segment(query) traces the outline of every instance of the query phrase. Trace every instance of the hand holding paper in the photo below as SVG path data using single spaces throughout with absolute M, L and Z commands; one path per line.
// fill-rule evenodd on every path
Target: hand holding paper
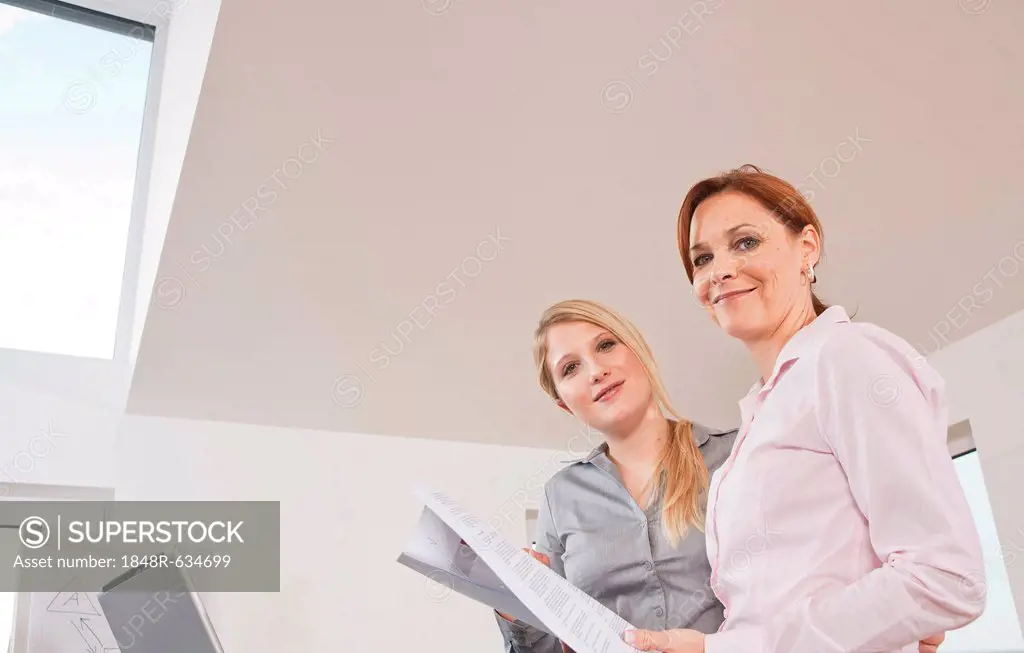
M 524 551 L 543 564 L 550 568 L 550 560 L 548 556 L 533 549 L 524 549 Z M 497 613 L 503 618 L 509 621 L 515 621 L 516 617 L 500 612 Z
M 417 489 L 416 494 L 426 505 L 417 535 L 398 561 L 436 580 L 450 582 L 452 589 L 552 634 L 577 653 L 632 653 L 637 651 L 622 639 L 624 632 L 632 626 L 527 553 L 511 544 L 444 494 Z M 459 541 L 464 541 L 470 551 L 462 551 L 461 560 L 451 560 L 460 553 Z

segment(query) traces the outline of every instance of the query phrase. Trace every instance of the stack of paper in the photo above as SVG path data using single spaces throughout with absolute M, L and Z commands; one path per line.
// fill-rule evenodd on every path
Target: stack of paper
M 499 611 L 513 615 L 519 619 L 555 636 L 578 653 L 627 653 L 637 651 L 622 640 L 622 633 L 633 626 L 519 548 L 506 541 L 496 532 L 442 493 L 417 489 L 416 494 L 426 505 L 412 541 L 397 561 L 437 582 Z

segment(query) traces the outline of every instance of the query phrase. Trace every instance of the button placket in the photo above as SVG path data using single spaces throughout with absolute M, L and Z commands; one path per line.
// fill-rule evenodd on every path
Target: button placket
M 739 454 L 740 450 L 750 431 L 758 409 L 764 401 L 764 395 L 759 392 L 749 421 L 734 445 L 733 449 L 721 469 L 710 514 L 711 527 L 715 540 L 715 562 L 713 566 L 710 581 L 712 591 L 723 604 L 723 621 L 718 631 L 724 629 L 728 611 L 728 598 L 724 589 L 719 583 L 722 549 L 717 522 L 718 522 L 718 499 L 720 495 L 722 486 L 732 469 Z

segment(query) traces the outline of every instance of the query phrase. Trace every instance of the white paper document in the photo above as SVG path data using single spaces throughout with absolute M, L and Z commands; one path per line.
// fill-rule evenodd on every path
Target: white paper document
M 398 561 L 446 587 L 552 634 L 578 653 L 628 653 L 638 651 L 622 641 L 622 633 L 633 626 L 519 548 L 509 543 L 495 531 L 442 493 L 417 488 L 416 493 L 426 506 L 412 540 Z

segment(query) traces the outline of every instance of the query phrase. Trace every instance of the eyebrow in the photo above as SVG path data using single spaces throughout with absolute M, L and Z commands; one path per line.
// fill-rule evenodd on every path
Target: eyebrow
M 747 223 L 741 223 L 730 228 L 725 232 L 730 235 L 745 227 L 756 229 L 754 225 Z M 708 246 L 703 242 L 698 242 L 690 247 L 690 251 L 692 252 L 699 249 L 704 249 Z
M 560 369 L 564 360 L 572 356 L 572 354 L 567 353 L 559 358 L 553 365 L 552 367 L 556 369 Z M 612 335 L 609 331 L 605 330 L 598 334 L 593 338 L 590 341 L 591 344 L 602 339 L 607 336 L 611 336 Z

